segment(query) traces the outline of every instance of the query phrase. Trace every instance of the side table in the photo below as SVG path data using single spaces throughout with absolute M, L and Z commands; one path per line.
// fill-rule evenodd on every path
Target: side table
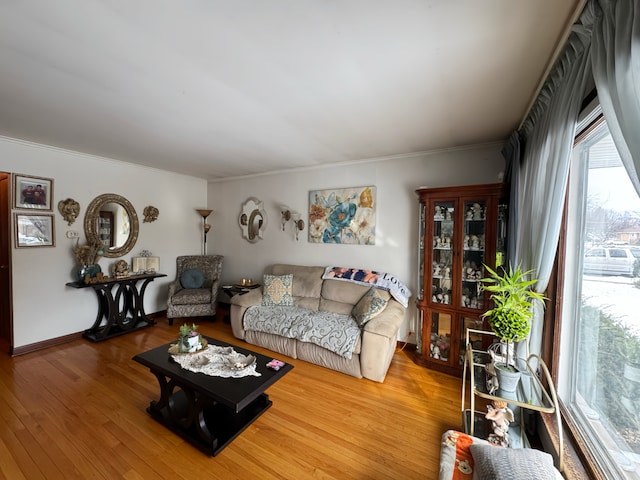
M 142 328 L 154 325 L 155 321 L 149 318 L 144 311 L 144 295 L 147 285 L 156 278 L 165 277 L 165 274 L 152 274 L 132 275 L 122 278 L 108 278 L 100 282 L 88 284 L 78 281 L 65 283 L 67 286 L 78 289 L 92 287 L 98 297 L 98 312 L 93 325 L 83 333 L 84 337 L 95 342 L 104 340 Z
M 239 284 L 235 284 L 233 285 L 225 285 L 221 287 L 221 289 L 227 298 L 227 300 L 222 299 L 218 301 L 218 308 L 216 312 L 216 320 L 220 314 L 225 323 L 230 323 L 230 299 L 236 295 L 243 295 L 256 288 L 260 288 L 261 284 L 252 284 L 248 286 L 243 286 Z

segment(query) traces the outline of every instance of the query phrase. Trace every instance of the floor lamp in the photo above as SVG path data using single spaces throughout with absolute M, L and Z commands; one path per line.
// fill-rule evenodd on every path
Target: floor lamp
M 196 209 L 198 213 L 202 216 L 203 224 L 203 255 L 206 256 L 207 254 L 207 234 L 212 226 L 206 222 L 207 217 L 214 211 L 213 210 L 207 209 Z

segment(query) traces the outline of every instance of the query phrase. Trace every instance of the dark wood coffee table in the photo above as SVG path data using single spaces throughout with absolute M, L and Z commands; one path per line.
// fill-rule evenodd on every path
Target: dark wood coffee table
M 206 336 L 209 345 L 232 346 L 234 350 L 245 355 L 254 355 L 257 360 L 256 370 L 261 373 L 261 377 L 249 376 L 238 378 L 224 378 L 191 372 L 180 367 L 168 352 L 171 343 L 134 356 L 133 360 L 148 367 L 158 380 L 160 387 L 160 400 L 151 402 L 147 411 L 153 418 L 192 444 L 208 454 L 215 456 L 273 404 L 264 391 L 294 367 L 287 363 L 277 371 L 265 367 L 272 358 Z

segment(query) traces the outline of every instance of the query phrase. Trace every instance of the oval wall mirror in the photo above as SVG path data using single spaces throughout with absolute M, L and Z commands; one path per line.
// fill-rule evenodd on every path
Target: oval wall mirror
M 254 243 L 263 238 L 263 233 L 266 228 L 267 222 L 267 217 L 263 207 L 263 203 L 254 197 L 251 197 L 243 204 L 239 218 L 239 224 L 242 230 L 242 236 L 251 243 Z
M 126 198 L 116 194 L 104 194 L 95 198 L 88 207 L 84 220 L 84 229 L 87 240 L 91 238 L 98 238 L 105 247 L 103 256 L 110 258 L 120 257 L 130 252 L 136 243 L 139 232 L 139 224 L 137 215 L 133 206 Z

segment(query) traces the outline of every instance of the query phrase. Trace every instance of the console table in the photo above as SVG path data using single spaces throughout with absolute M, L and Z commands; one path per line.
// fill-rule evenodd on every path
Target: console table
M 81 281 L 69 282 L 65 284 L 70 287 L 79 289 L 86 288 L 93 288 L 98 298 L 98 312 L 93 325 L 89 329 L 84 331 L 83 336 L 92 341 L 97 342 L 143 328 L 154 325 L 155 321 L 147 317 L 144 308 L 144 295 L 147 285 L 156 278 L 165 277 L 165 274 L 154 273 L 150 274 L 132 275 L 121 278 L 107 278 L 101 282 L 87 284 Z

